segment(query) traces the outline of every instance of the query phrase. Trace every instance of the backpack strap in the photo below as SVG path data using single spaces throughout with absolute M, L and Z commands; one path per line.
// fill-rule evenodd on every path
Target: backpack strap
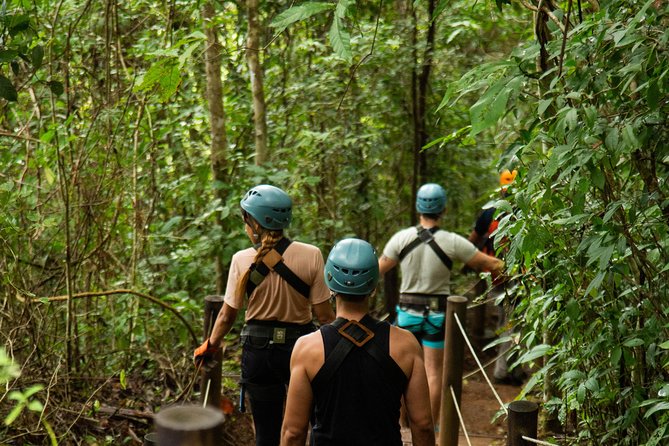
M 250 268 L 251 272 L 246 287 L 246 294 L 248 298 L 255 289 L 259 286 L 269 273 L 272 270 L 278 273 L 282 279 L 283 279 L 304 297 L 309 299 L 310 290 L 310 286 L 300 278 L 284 263 L 282 255 L 292 242 L 288 238 L 284 237 L 278 241 L 274 248 L 268 252 L 258 264 L 252 264 Z
M 439 229 L 437 226 L 427 229 L 420 227 L 418 228 L 417 238 L 407 245 L 400 251 L 399 256 L 400 262 L 412 251 L 421 244 L 427 244 L 435 253 L 446 267 L 450 270 L 452 269 L 453 263 L 449 256 L 444 252 L 434 239 L 433 234 L 437 232 Z
M 388 386 L 392 383 L 402 386 L 406 384 L 407 378 L 403 371 L 395 362 L 388 353 L 384 352 L 374 340 L 374 327 L 379 322 L 366 314 L 360 322 L 339 318 L 329 324 L 335 328 L 341 337 L 317 374 L 318 381 L 326 383 L 330 381 L 353 348 L 362 348 L 385 370 L 390 371 Z

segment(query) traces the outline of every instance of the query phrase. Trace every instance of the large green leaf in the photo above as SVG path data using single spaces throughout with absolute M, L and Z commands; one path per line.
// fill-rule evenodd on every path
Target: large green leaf
M 271 27 L 277 28 L 277 32 L 281 32 L 286 28 L 292 24 L 328 10 L 332 10 L 337 6 L 333 3 L 325 2 L 308 2 L 290 8 L 274 18 L 270 24 Z
M 331 44 L 335 52 L 335 54 L 350 64 L 352 60 L 350 37 L 349 33 L 342 27 L 342 22 L 339 17 L 335 16 L 328 35 Z
M 8 101 L 17 101 L 18 97 L 17 91 L 11 81 L 7 78 L 1 75 L 0 76 L 0 98 L 4 98 Z

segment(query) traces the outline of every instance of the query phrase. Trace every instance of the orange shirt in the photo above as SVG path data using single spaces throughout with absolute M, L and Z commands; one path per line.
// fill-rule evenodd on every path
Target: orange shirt
M 330 297 L 330 291 L 325 285 L 323 273 L 324 263 L 321 251 L 313 245 L 293 241 L 283 254 L 284 263 L 299 277 L 310 286 L 310 295 L 308 300 L 296 290 L 275 272 L 271 271 L 253 292 L 248 300 L 245 319 L 268 320 L 305 324 L 312 321 L 311 306 L 327 301 Z M 230 306 L 239 310 L 244 306 L 244 298 L 237 298 L 235 294 L 237 283 L 249 268 L 255 257 L 256 251 L 253 247 L 236 252 L 232 258 L 224 300 Z

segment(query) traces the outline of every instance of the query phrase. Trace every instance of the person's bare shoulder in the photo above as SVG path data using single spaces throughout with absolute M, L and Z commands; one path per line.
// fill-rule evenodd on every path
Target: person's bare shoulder
M 322 338 L 320 331 L 317 331 L 300 337 L 295 344 L 291 358 L 291 367 L 298 365 L 305 368 L 310 381 L 322 366 L 324 362 L 324 348 Z
M 390 326 L 390 352 L 391 356 L 408 377 L 411 373 L 416 355 L 422 355 L 422 351 L 418 342 L 414 335 L 407 330 L 394 326 Z

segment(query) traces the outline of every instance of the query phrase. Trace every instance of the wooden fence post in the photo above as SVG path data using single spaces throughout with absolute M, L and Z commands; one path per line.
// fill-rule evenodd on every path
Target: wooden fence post
M 202 369 L 200 382 L 201 398 L 202 403 L 207 397 L 206 405 L 215 407 L 216 408 L 220 407 L 221 397 L 222 361 L 222 351 L 218 351 L 214 357 L 215 364 L 211 369 L 207 370 Z M 215 295 L 209 295 L 205 297 L 204 320 L 204 340 L 208 339 L 210 335 L 219 312 L 223 304 L 223 296 Z
M 155 423 L 158 446 L 215 446 L 221 443 L 221 429 L 224 419 L 223 413 L 219 410 L 212 408 L 194 405 L 170 406 L 155 415 Z
M 508 406 L 508 425 L 507 446 L 534 446 L 531 442 L 524 440 L 523 436 L 536 439 L 537 435 L 538 415 L 539 405 L 536 403 L 524 400 L 510 402 Z
M 439 446 L 458 446 L 459 420 L 455 404 L 460 405 L 462 390 L 462 381 L 465 340 L 455 319 L 456 313 L 464 329 L 466 322 L 467 298 L 460 296 L 450 296 L 448 300 L 445 325 L 445 342 L 442 397 L 441 397 Z M 452 387 L 457 401 L 454 401 L 449 387 Z
M 487 297 L 485 294 L 487 287 L 485 280 L 480 279 L 469 292 L 467 292 L 465 296 L 469 299 L 473 306 L 469 311 L 469 318 L 471 322 L 471 337 L 477 346 L 480 350 L 487 342 L 490 337 L 486 331 L 485 323 L 486 319 L 486 303 Z M 483 302 L 478 304 L 472 302 L 478 297 L 482 297 Z

